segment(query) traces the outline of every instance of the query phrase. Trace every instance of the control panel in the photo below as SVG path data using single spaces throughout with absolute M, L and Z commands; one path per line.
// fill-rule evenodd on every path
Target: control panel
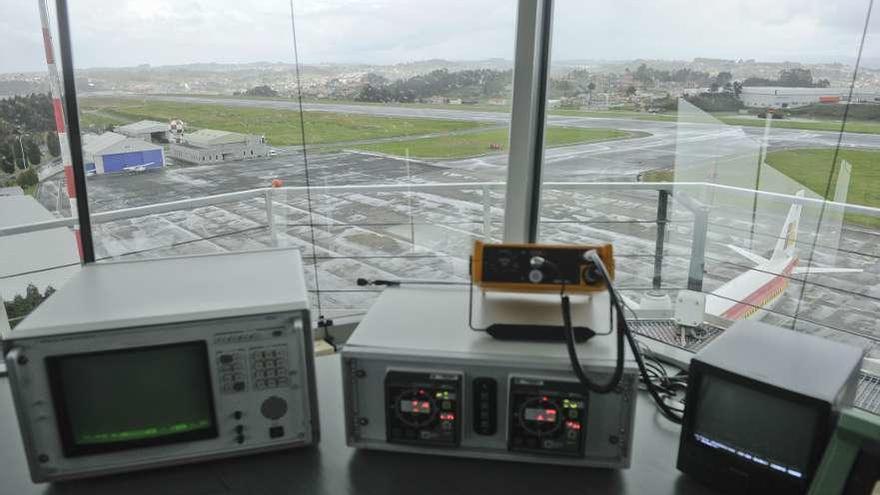
M 229 425 L 225 430 L 233 435 L 236 444 L 247 444 L 277 441 L 298 433 L 298 429 L 289 425 L 288 412 L 302 387 L 301 380 L 302 363 L 297 362 L 296 348 L 291 362 L 291 342 L 286 330 L 279 327 L 244 332 L 220 333 L 214 339 L 214 350 L 218 384 L 218 409 L 228 412 L 224 416 Z M 221 422 L 221 435 L 225 432 Z
M 521 451 L 541 454 L 575 456 L 580 457 L 584 455 L 583 445 L 586 429 L 587 396 L 583 392 L 583 387 L 577 383 L 515 377 L 511 379 L 509 394 L 509 441 L 508 448 L 512 451 Z
M 436 446 L 457 446 L 460 441 L 460 422 L 461 376 L 454 374 L 389 371 L 385 378 L 386 425 L 387 442 L 402 443 Z
M 614 273 L 613 253 L 611 244 L 592 246 L 564 246 L 533 244 L 487 244 L 476 240 L 472 260 L 471 273 L 474 283 L 484 289 L 495 290 L 538 292 L 559 291 L 563 285 L 569 292 L 592 292 L 606 290 L 599 270 L 592 261 L 585 258 L 584 254 L 594 249 L 598 254 L 613 279 Z

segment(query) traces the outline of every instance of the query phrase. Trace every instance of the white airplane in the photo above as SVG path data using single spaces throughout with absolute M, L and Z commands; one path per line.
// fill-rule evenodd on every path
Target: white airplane
M 706 294 L 704 314 L 728 320 L 759 319 L 775 306 L 795 275 L 826 273 L 854 273 L 863 271 L 859 269 L 828 267 L 806 267 L 798 266 L 800 261 L 796 247 L 798 228 L 803 206 L 798 203 L 791 206 L 774 249 L 769 258 L 757 254 L 734 245 L 727 245 L 730 249 L 749 260 L 755 265 L 710 293 Z M 630 309 L 639 309 L 643 306 L 627 297 L 623 297 Z M 800 199 L 805 195 L 802 189 L 796 194 Z
M 141 173 L 146 171 L 148 166 L 152 165 L 156 162 L 152 162 L 144 164 L 128 166 L 123 168 L 123 171 L 131 173 Z
M 752 319 L 761 319 L 768 310 L 773 308 L 789 285 L 793 275 L 799 275 L 825 273 L 855 273 L 863 270 L 856 269 L 829 267 L 799 266 L 800 261 L 796 247 L 799 222 L 803 208 L 802 204 L 794 204 L 790 209 L 770 258 L 766 258 L 750 251 L 733 245 L 727 245 L 730 249 L 751 261 L 755 266 L 721 286 L 706 297 L 706 313 L 729 320 Z M 797 197 L 803 198 L 804 194 L 803 189 L 797 193 Z

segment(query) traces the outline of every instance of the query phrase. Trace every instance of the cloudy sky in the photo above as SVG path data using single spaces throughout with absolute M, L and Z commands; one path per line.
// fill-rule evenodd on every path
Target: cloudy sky
M 557 60 L 586 59 L 616 60 L 641 58 L 690 60 L 695 57 L 752 58 L 763 61 L 840 62 L 851 63 L 855 58 L 868 0 L 557 0 L 554 21 L 553 57 Z M 75 64 L 81 68 L 211 62 L 293 61 L 289 2 L 283 0 L 75 0 L 70 2 Z M 345 62 L 392 63 L 438 58 L 464 60 L 513 57 L 516 0 L 294 0 L 300 53 L 303 63 Z M 37 0 L 0 0 L 0 73 L 44 70 Z M 879 11 L 871 24 L 864 57 L 872 61 L 880 60 Z

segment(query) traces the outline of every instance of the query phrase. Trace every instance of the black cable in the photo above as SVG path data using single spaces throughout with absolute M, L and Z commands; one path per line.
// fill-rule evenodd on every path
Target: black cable
M 596 393 L 604 394 L 614 391 L 618 386 L 623 375 L 624 361 L 624 332 L 620 324 L 621 320 L 618 318 L 617 333 L 617 355 L 615 369 L 611 378 L 606 384 L 598 384 L 594 382 L 585 374 L 578 358 L 575 346 L 574 332 L 571 321 L 570 301 L 568 296 L 563 294 L 561 297 L 565 341 L 572 367 L 574 373 L 582 385 L 590 391 Z
M 312 201 L 308 154 L 306 143 L 306 137 L 301 76 L 301 65 L 299 57 L 295 22 L 294 5 L 293 0 L 289 1 L 290 9 L 293 51 L 295 66 L 295 73 L 299 111 L 300 133 L 303 157 L 306 200 L 308 212 L 308 223 L 312 248 L 312 262 L 315 281 L 315 296 L 318 315 L 318 326 L 324 329 L 324 341 L 337 351 L 337 345 L 329 330 L 333 320 L 325 319 L 322 309 L 317 253 L 316 234 Z
M 682 420 L 681 411 L 669 406 L 659 392 L 649 375 L 640 349 L 627 323 L 621 303 L 618 299 L 610 277 L 604 264 L 594 250 L 589 253 L 591 260 L 598 269 L 607 286 L 611 301 L 618 317 L 618 329 L 622 331 L 629 344 L 632 351 L 642 378 L 649 393 L 654 400 L 664 417 L 677 424 L 681 424 Z M 578 365 L 575 375 L 582 371 Z M 619 345 L 619 352 L 623 350 L 623 345 Z

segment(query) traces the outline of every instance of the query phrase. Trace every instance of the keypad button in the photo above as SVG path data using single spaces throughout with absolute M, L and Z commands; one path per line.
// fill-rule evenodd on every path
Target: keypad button
M 266 382 L 268 388 L 273 388 L 277 386 L 277 381 L 273 379 L 268 379 Z

